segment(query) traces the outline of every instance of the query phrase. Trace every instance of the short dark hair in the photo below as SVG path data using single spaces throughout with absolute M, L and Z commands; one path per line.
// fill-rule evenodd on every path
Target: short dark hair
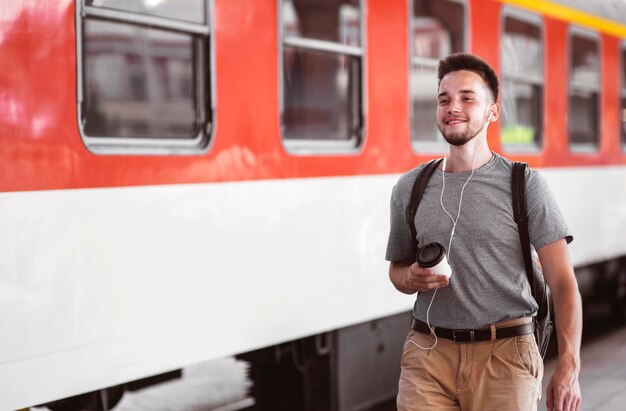
M 498 99 L 499 85 L 498 77 L 492 67 L 483 60 L 471 54 L 465 53 L 454 53 L 439 61 L 438 72 L 438 84 L 440 84 L 443 77 L 451 72 L 465 70 L 473 72 L 479 75 L 486 83 L 492 94 L 495 103 Z

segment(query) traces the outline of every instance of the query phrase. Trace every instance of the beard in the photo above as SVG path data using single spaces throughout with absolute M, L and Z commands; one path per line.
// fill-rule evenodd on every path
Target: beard
M 454 131 L 445 131 L 445 125 L 438 124 L 438 128 L 447 143 L 456 146 L 460 146 L 464 145 L 478 135 L 484 126 L 484 124 L 480 125 L 475 122 L 468 122 L 466 127 L 464 130 Z

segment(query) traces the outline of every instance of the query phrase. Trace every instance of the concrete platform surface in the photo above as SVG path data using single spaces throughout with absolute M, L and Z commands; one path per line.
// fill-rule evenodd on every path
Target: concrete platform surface
M 581 411 L 626 411 L 626 327 L 608 333 L 597 339 L 583 344 L 581 351 L 581 367 L 580 380 L 582 396 Z M 546 411 L 545 395 L 547 386 L 556 366 L 556 359 L 551 359 L 545 363 L 545 373 L 543 383 L 543 396 L 538 411 Z

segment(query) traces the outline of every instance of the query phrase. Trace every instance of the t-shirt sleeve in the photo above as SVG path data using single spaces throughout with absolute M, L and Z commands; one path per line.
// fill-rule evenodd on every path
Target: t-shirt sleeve
M 406 221 L 404 208 L 399 198 L 400 195 L 398 185 L 396 185 L 393 190 L 390 202 L 390 229 L 386 252 L 386 260 L 396 262 L 413 263 L 415 259 L 413 248 L 412 237 L 410 229 Z
M 527 177 L 527 207 L 529 222 L 529 234 L 531 243 L 536 250 L 543 246 L 560 239 L 565 238 L 568 244 L 573 241 L 573 237 L 564 219 L 556 201 L 547 183 L 541 174 L 534 170 L 529 170 Z

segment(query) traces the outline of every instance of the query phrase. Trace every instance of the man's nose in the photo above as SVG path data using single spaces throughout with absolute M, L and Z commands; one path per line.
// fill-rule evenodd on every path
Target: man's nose
M 460 102 L 456 99 L 452 99 L 448 107 L 448 112 L 451 113 L 457 113 L 461 111 L 461 107 Z

